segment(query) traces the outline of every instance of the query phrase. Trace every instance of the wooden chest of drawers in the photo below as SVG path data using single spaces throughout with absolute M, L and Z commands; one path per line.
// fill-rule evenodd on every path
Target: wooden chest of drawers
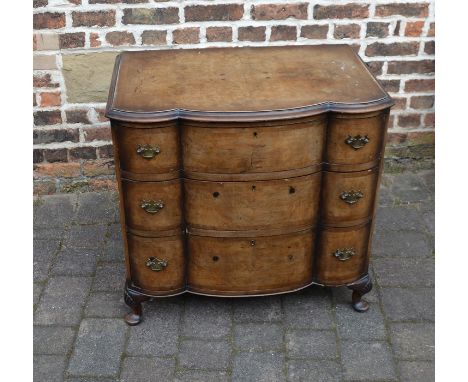
M 347 286 L 353 290 L 352 303 L 357 311 L 367 311 L 368 303 L 360 297 L 372 288 L 368 273 L 371 235 L 389 112 L 393 102 L 348 45 L 125 52 L 117 57 L 106 114 L 111 120 L 126 258 L 125 302 L 133 309 L 126 317 L 127 324 L 137 324 L 141 319 L 141 303 L 151 297 L 175 295 L 186 292 L 215 296 L 253 296 L 290 292 L 315 284 L 330 286 Z

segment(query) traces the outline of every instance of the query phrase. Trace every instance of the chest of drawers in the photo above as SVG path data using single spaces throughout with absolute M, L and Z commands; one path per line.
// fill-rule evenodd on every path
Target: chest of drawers
M 214 296 L 258 296 L 295 291 L 313 284 L 351 287 L 353 307 L 358 311 L 366 311 L 369 304 L 361 297 L 372 288 L 368 273 L 371 236 L 389 112 L 392 101 L 350 47 L 343 45 L 309 46 L 125 52 L 117 57 L 107 107 L 107 115 L 111 120 L 126 264 L 125 302 L 132 308 L 125 321 L 130 325 L 140 323 L 142 312 L 141 303 L 151 297 L 170 296 L 188 292 Z

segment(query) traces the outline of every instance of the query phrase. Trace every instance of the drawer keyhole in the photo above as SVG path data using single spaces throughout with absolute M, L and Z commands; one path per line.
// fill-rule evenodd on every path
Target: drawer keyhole
M 289 189 L 289 194 L 294 194 L 296 190 L 295 189 L 294 187 L 290 186 Z
M 219 258 L 218 256 L 213 256 L 213 258 L 212 258 L 214 262 L 216 262 L 220 259 Z
M 214 192 L 213 195 L 214 198 L 216 198 L 220 195 L 219 192 Z

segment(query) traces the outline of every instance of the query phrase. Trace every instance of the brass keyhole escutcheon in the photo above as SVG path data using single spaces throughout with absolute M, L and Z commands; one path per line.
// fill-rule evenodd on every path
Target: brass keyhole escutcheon
M 152 146 L 148 144 L 144 145 L 138 145 L 135 152 L 143 158 L 149 160 L 153 158 L 161 152 L 161 151 L 160 147 L 156 145 Z
M 357 203 L 360 199 L 364 197 L 364 195 L 362 191 L 358 190 L 351 190 L 349 191 L 344 191 L 340 194 L 340 198 L 345 202 L 349 204 L 353 204 Z
M 342 249 L 337 249 L 334 253 L 333 251 L 333 256 L 334 256 L 340 261 L 345 261 L 350 259 L 351 257 L 356 255 L 355 249 L 353 248 L 344 248 Z
M 157 272 L 162 271 L 167 267 L 168 263 L 166 260 L 163 260 L 156 257 L 149 257 L 146 261 L 146 266 L 152 270 Z
M 364 136 L 358 135 L 354 136 L 348 136 L 345 141 L 345 143 L 352 147 L 355 151 L 356 150 L 363 148 L 370 140 L 368 136 L 366 135 Z
M 157 213 L 165 207 L 164 202 L 161 200 L 142 200 L 140 204 L 140 207 L 146 212 L 151 214 L 155 214 Z

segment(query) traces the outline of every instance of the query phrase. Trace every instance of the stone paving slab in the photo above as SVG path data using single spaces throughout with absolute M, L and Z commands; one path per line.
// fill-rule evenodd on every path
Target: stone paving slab
M 144 303 L 144 321 L 136 327 L 127 327 L 121 317 L 128 311 L 123 301 L 124 263 L 116 193 L 110 192 L 57 195 L 35 198 L 34 205 L 34 376 L 36 382 L 144 382 L 149 381 L 168 382 L 347 381 L 434 381 L 434 171 L 425 170 L 417 173 L 407 172 L 384 176 L 376 225 L 370 274 L 375 287 L 366 297 L 371 304 L 370 310 L 363 314 L 354 312 L 350 305 L 351 292 L 345 288 L 329 289 L 315 286 L 296 293 L 262 298 L 221 299 L 187 295 Z

